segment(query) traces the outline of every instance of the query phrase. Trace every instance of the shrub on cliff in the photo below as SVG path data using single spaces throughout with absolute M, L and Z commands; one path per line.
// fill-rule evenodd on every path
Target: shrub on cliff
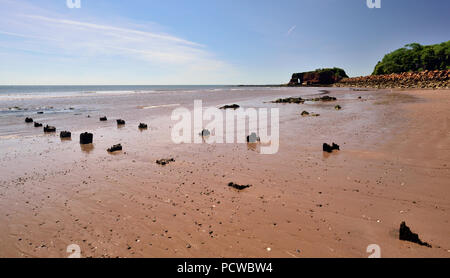
M 344 70 L 340 68 L 334 67 L 335 68 L 330 68 L 316 69 L 315 73 L 316 72 L 321 73 L 330 72 L 334 75 L 337 80 L 339 80 L 343 78 L 348 78 L 347 74 L 346 74 L 345 70 Z
M 389 74 L 393 73 L 412 72 L 416 72 L 426 70 L 441 70 L 450 69 L 450 41 L 439 44 L 423 46 L 417 43 L 408 44 L 403 48 L 398 49 L 384 56 L 384 57 L 376 66 L 374 70 L 373 75 Z

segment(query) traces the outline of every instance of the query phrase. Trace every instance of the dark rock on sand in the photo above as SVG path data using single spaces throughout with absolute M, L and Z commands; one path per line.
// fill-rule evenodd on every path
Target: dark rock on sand
M 314 113 L 310 113 L 307 111 L 303 111 L 301 114 L 301 116 L 305 117 L 309 116 L 314 117 L 319 117 L 320 115 L 321 114 Z
M 105 116 L 103 117 L 102 118 L 101 116 L 100 121 L 107 121 L 107 117 Z M 89 115 L 88 117 L 90 117 Z
M 43 124 L 35 122 L 34 125 L 34 127 L 42 127 L 43 125 Z
M 33 119 L 28 117 L 25 119 L 26 124 L 27 123 L 33 123 Z
M 56 128 L 55 127 L 46 125 L 44 128 L 44 132 L 49 133 L 51 133 L 56 132 Z
M 323 145 L 323 151 L 326 152 L 330 153 L 334 150 L 340 150 L 340 146 L 334 143 L 330 146 L 329 144 L 325 143 Z
M 261 137 L 257 136 L 257 134 L 253 132 L 254 133 L 252 133 L 248 136 L 247 137 L 247 142 L 250 143 L 255 143 L 260 142 L 260 138 Z
M 93 135 L 94 134 L 90 133 L 85 132 L 85 133 L 80 134 L 80 144 L 84 145 L 87 144 L 92 144 L 93 142 Z
M 336 110 L 340 110 L 343 108 L 339 105 L 336 105 L 335 108 Z
M 236 184 L 232 182 L 231 182 L 227 185 L 230 187 L 232 187 L 238 190 L 243 190 L 252 186 L 253 185 L 242 185 Z
M 405 222 L 402 222 L 400 226 L 399 234 L 399 238 L 400 240 L 412 242 L 424 246 L 431 248 L 432 246 L 429 244 L 420 240 L 418 234 L 412 232 Z
M 118 119 L 117 122 L 118 125 L 125 125 L 125 121 L 121 119 Z
M 71 132 L 67 131 L 61 131 L 60 134 L 60 138 L 71 138 Z
M 275 101 L 272 102 L 274 103 L 289 103 L 302 104 L 306 101 L 300 97 L 288 97 L 290 98 L 278 99 Z
M 157 164 L 164 166 L 172 162 L 176 162 L 175 161 L 172 157 L 171 159 L 161 159 L 156 161 Z
M 326 102 L 330 101 L 334 101 L 338 100 L 334 97 L 331 97 L 327 95 L 328 96 L 323 96 L 319 98 L 311 99 L 311 101 L 321 101 Z
M 203 129 L 199 134 L 200 136 L 205 137 L 210 136 L 210 134 L 211 134 L 209 130 L 205 129 Z
M 108 149 L 107 151 L 110 153 L 118 151 L 121 151 L 123 149 L 121 144 L 116 144 L 118 145 L 115 145 Z
M 327 95 L 328 96 L 324 96 L 311 99 L 303 99 L 300 97 L 291 97 L 282 99 L 278 99 L 272 102 L 273 103 L 286 103 L 303 104 L 307 101 L 323 101 L 325 102 L 330 101 L 334 101 L 338 100 L 334 97 L 331 97 Z
M 141 129 L 147 129 L 148 127 L 148 125 L 143 123 L 140 123 L 138 128 Z
M 232 104 L 234 105 L 226 105 L 220 108 L 221 109 L 232 109 L 236 110 L 236 109 L 240 108 L 240 106 L 236 104 Z

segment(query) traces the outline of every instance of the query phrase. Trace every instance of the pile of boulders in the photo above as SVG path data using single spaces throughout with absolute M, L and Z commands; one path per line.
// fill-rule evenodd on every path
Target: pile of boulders
M 351 78 L 343 78 L 340 82 L 335 84 L 336 87 L 359 87 L 382 88 L 423 88 L 446 89 L 450 88 L 450 70 L 437 70 L 433 71 L 409 72 L 401 73 L 397 74 L 375 75 Z

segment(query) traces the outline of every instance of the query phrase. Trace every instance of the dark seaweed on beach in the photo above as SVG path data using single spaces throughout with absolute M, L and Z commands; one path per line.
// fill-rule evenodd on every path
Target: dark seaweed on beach
M 172 162 L 176 162 L 175 161 L 172 157 L 171 159 L 161 159 L 156 161 L 157 164 L 164 166 Z
M 222 109 L 232 109 L 236 110 L 236 109 L 240 108 L 240 106 L 236 104 L 232 104 L 234 105 L 226 105 L 222 107 L 219 108 Z
M 332 153 L 334 149 L 335 150 L 340 150 L 340 146 L 334 143 L 331 144 L 333 145 L 330 145 L 326 143 L 324 143 L 323 146 L 323 151 L 325 152 Z
M 426 242 L 424 242 L 419 238 L 418 234 L 412 232 L 405 222 L 402 222 L 400 226 L 399 234 L 399 238 L 400 240 L 412 242 L 424 246 L 431 248 L 432 248 L 432 246 Z
M 302 104 L 307 100 L 305 100 L 300 97 L 288 97 L 290 98 L 278 99 L 272 102 L 275 103 L 289 103 Z
M 319 98 L 309 99 L 309 101 L 321 101 L 326 102 L 331 101 L 335 101 L 338 99 L 334 97 L 331 97 L 327 95 L 328 96 L 324 96 Z
M 110 154 L 111 153 L 118 151 L 121 151 L 123 149 L 121 144 L 118 144 L 113 146 L 107 150 Z
M 230 187 L 234 188 L 238 190 L 243 190 L 252 186 L 253 185 L 242 185 L 236 184 L 232 182 L 231 182 L 227 185 Z
M 303 99 L 300 97 L 291 97 L 282 99 L 278 99 L 272 102 L 273 103 L 286 103 L 303 104 L 307 101 L 315 101 L 313 102 L 321 101 L 326 102 L 330 101 L 334 101 L 338 100 L 334 97 L 327 96 L 323 96 L 321 97 L 309 99 Z

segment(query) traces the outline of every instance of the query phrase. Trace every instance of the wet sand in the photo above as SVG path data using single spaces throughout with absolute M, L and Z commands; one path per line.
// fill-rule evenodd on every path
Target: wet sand
M 320 95 L 320 88 L 271 90 L 257 89 L 247 92 L 210 92 L 201 96 L 183 95 L 182 101 L 165 103 L 191 107 L 194 99 L 203 99 L 205 107 L 236 103 L 244 107 L 280 107 L 280 150 L 274 155 L 259 155 L 257 145 L 237 144 L 172 144 L 170 135 L 172 107 L 152 108 L 155 104 L 141 96 L 103 111 L 87 111 L 52 119 L 55 125 L 73 131 L 73 141 L 61 141 L 57 135 L 45 135 L 24 123 L 22 118 L 8 118 L 8 127 L 2 126 L 3 130 L 18 130 L 0 140 L 0 257 L 67 257 L 66 247 L 71 244 L 79 244 L 84 257 L 368 257 L 367 246 L 373 243 L 380 245 L 382 257 L 450 257 L 450 90 L 358 91 L 343 88 L 326 90 L 339 101 L 329 103 L 277 104 L 267 103 L 280 97 Z M 429 248 L 398 240 L 398 229 L 402 221 L 433 247 Z M 94 134 L 94 146 L 82 148 L 78 143 L 79 133 L 91 130 Z M 337 142 L 341 147 L 341 152 L 329 154 L 322 152 L 323 142 Z M 106 148 L 121 142 L 125 150 L 111 155 L 106 152 Z M 240 192 L 227 186 L 229 182 L 254 185 Z M 173 157 L 176 161 L 163 167 L 154 162 L 158 159 Z M 321 117 L 301 117 L 302 110 L 319 113 Z M 125 119 L 128 125 L 119 129 L 114 121 L 119 117 Z M 139 122 L 149 123 L 149 129 L 143 132 L 137 129 Z M 105 114 L 111 120 L 100 124 L 98 116 Z M 333 108 L 336 104 L 343 106 L 339 112 Z

